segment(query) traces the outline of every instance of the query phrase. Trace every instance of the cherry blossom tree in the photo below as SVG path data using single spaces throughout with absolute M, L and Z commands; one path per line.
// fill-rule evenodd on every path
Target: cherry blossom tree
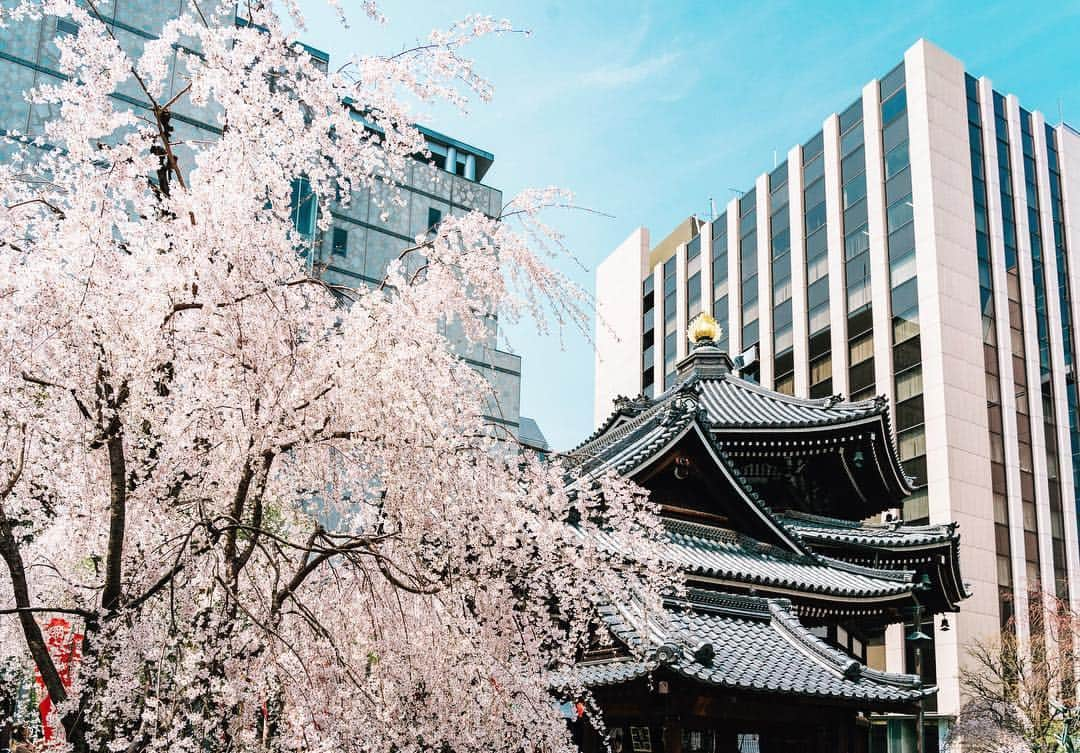
M 414 103 L 487 99 L 492 91 L 463 53 L 471 39 L 510 31 L 507 23 L 474 16 L 393 57 L 357 56 L 336 72 L 322 73 L 291 36 L 304 23 L 293 3 L 195 3 L 131 60 L 91 0 L 34 0 L 2 10 L 5 25 L 52 14 L 75 21 L 79 33 L 57 39 L 64 81 L 41 86 L 27 96 L 59 113 L 34 137 L 8 139 L 11 158 L 0 164 L 0 639 L 0 661 L 40 673 L 63 744 L 76 751 L 190 750 L 567 751 L 572 743 L 548 688 L 587 640 L 595 606 L 619 598 L 655 603 L 672 575 L 659 561 L 657 513 L 640 490 L 608 476 L 567 487 L 567 468 L 522 454 L 481 417 L 490 386 L 452 352 L 442 332 L 451 321 L 472 338 L 486 337 L 485 312 L 513 318 L 551 312 L 559 328 L 584 321 L 576 291 L 546 264 L 563 244 L 541 215 L 570 201 L 560 190 L 533 191 L 514 198 L 495 219 L 476 212 L 448 218 L 390 265 L 382 286 L 354 289 L 324 283 L 304 265 L 289 210 L 292 181 L 304 175 L 317 195 L 347 201 L 354 191 L 398 182 L 426 144 L 411 120 Z M 172 115 L 180 105 L 209 114 L 223 130 L 220 139 L 197 143 L 173 135 Z M 50 651 L 44 626 L 59 617 L 83 638 L 71 678 Z M 596 544 L 599 529 L 633 542 L 633 562 Z M 110 94 L 134 86 L 148 109 L 122 109 Z M 171 58 L 178 49 L 185 83 L 170 90 Z M 364 23 L 380 21 L 377 8 L 366 2 Z M 400 211 L 392 192 L 384 212 Z
M 1019 636 L 1013 618 L 1004 626 L 999 635 L 974 641 L 968 648 L 968 658 L 960 670 L 961 689 L 965 699 L 957 723 L 950 732 L 950 748 L 977 753 L 1071 753 L 1079 741 L 1080 712 L 1076 704 L 1076 676 L 1080 635 L 1080 622 L 1064 600 L 1034 591 L 1030 596 L 1030 636 Z

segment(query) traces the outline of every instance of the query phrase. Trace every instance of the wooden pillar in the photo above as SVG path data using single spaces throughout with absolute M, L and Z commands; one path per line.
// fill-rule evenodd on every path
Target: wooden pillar
M 682 730 L 679 718 L 674 716 L 667 716 L 664 721 L 663 728 L 663 741 L 665 753 L 682 753 Z

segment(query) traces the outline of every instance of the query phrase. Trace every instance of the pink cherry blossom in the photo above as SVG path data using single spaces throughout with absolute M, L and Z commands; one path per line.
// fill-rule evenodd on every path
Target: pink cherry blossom
M 40 139 L 16 141 L 14 158 L 0 165 L 0 660 L 16 663 L 29 678 L 37 667 L 56 707 L 51 721 L 74 751 L 290 750 L 323 751 L 570 751 L 572 742 L 549 691 L 551 677 L 573 663 L 600 604 L 633 599 L 652 609 L 673 575 L 660 561 L 657 512 L 641 490 L 616 477 L 599 477 L 568 491 L 563 465 L 523 454 L 481 416 L 489 385 L 451 351 L 443 332 L 450 321 L 474 338 L 487 337 L 486 314 L 536 317 L 559 328 L 585 322 L 580 294 L 547 263 L 566 249 L 543 217 L 571 199 L 553 188 L 521 195 L 496 220 L 476 212 L 444 219 L 435 236 L 404 252 L 378 288 L 349 289 L 328 285 L 307 272 L 288 210 L 292 180 L 305 175 L 318 196 L 349 196 L 354 189 L 394 184 L 425 146 L 407 102 L 486 100 L 493 90 L 464 55 L 469 41 L 512 29 L 506 22 L 474 16 L 393 58 L 357 56 L 340 69 L 323 74 L 289 34 L 300 13 L 291 3 L 191 4 L 132 60 L 87 0 L 37 0 L 0 11 L 4 24 L 52 13 L 78 22 L 79 32 L 58 42 L 65 82 L 38 88 L 30 98 L 60 107 Z M 86 637 L 69 689 L 42 642 L 42 626 L 57 615 Z M 197 108 L 224 131 L 218 140 L 194 143 L 168 133 L 169 114 L 178 107 Z M 632 561 L 601 547 L 590 533 L 601 527 L 634 548 Z M 111 93 L 134 85 L 151 109 L 119 110 Z M 360 23 L 380 20 L 378 8 L 364 2 Z M 174 53 L 185 82 L 170 84 Z M 384 212 L 400 211 L 392 190 Z

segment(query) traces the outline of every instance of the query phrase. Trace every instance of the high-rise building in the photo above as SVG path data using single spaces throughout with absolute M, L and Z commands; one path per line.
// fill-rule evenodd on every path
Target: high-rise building
M 305 254 L 311 269 L 332 283 L 353 286 L 380 283 L 388 263 L 446 216 L 477 210 L 494 217 L 502 206 L 502 192 L 481 183 L 494 160 L 493 154 L 421 126 L 431 160 L 416 158 L 403 182 L 383 185 L 379 191 L 356 190 L 347 206 L 315 198 L 304 179 L 295 181 L 293 195 L 294 223 L 310 238 Z M 50 16 L 37 21 L 22 21 L 0 29 L 0 89 L 6 94 L 0 101 L 0 159 L 11 152 L 11 137 L 41 136 L 45 122 L 59 114 L 52 106 L 27 103 L 22 94 L 42 84 L 59 81 L 57 37 L 78 32 L 78 26 L 71 21 Z M 497 318 L 492 315 L 488 340 L 471 344 L 456 330 L 446 333 L 461 356 L 487 379 L 493 387 L 485 416 L 517 438 L 520 424 L 521 357 L 497 348 Z M 148 40 L 154 40 L 166 21 L 189 9 L 187 0 L 174 0 L 150 3 L 103 0 L 93 5 L 121 46 L 136 57 Z M 171 122 L 182 160 L 188 148 L 184 143 L 215 138 L 221 133 L 212 105 L 195 109 L 183 98 L 175 106 Z M 113 94 L 118 107 L 149 110 L 150 104 L 134 79 Z M 162 96 L 168 100 L 184 87 L 184 57 L 175 52 L 171 64 L 171 89 Z M 329 54 L 311 47 L 303 47 L 323 71 L 329 66 Z M 318 212 L 331 212 L 332 229 L 318 233 L 315 223 Z M 222 0 L 207 0 L 199 6 L 206 15 Z M 403 203 L 389 203 L 393 190 L 398 190 Z M 236 16 L 235 23 L 243 25 L 245 20 Z
M 690 217 L 656 246 L 645 228 L 636 229 L 597 269 L 598 315 L 614 329 L 597 328 L 596 417 L 599 424 L 616 395 L 659 395 L 676 381 L 676 364 L 687 355 L 686 325 L 699 311 L 712 313 L 726 332 L 720 344 L 732 354 L 747 353 L 741 376 L 798 398 L 827 400 L 836 393 L 858 400 L 884 394 L 891 403 L 897 450 L 917 489 L 897 512 L 906 523 L 958 521 L 963 569 L 973 592 L 949 631 L 936 630 L 933 655 L 940 691 L 935 716 L 943 729 L 960 708 L 959 671 L 966 644 L 1011 623 L 1023 640 L 1034 630 L 1030 616 L 1050 595 L 1078 606 L 1077 491 L 1080 474 L 1080 442 L 1075 365 L 1080 265 L 1069 252 L 1080 247 L 1080 133 L 1021 106 L 1016 96 L 999 94 L 990 80 L 969 75 L 960 61 L 921 39 L 894 69 L 867 84 L 851 105 L 824 118 L 820 129 L 713 218 Z M 888 629 L 885 670 L 908 671 L 902 628 Z M 904 750 L 908 726 L 894 718 L 891 750 Z

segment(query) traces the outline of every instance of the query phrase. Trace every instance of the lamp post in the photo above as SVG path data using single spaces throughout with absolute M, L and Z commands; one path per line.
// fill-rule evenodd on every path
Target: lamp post
M 923 607 L 915 595 L 913 630 L 906 636 L 906 640 L 912 643 L 914 647 L 914 669 L 921 682 L 923 674 L 922 653 L 924 644 L 930 643 L 932 639 L 922 631 L 923 617 Z M 920 697 L 917 702 L 916 721 L 916 753 L 924 753 L 924 700 Z M 930 586 L 929 577 L 924 573 L 920 582 L 916 587 L 917 590 L 927 590 Z

